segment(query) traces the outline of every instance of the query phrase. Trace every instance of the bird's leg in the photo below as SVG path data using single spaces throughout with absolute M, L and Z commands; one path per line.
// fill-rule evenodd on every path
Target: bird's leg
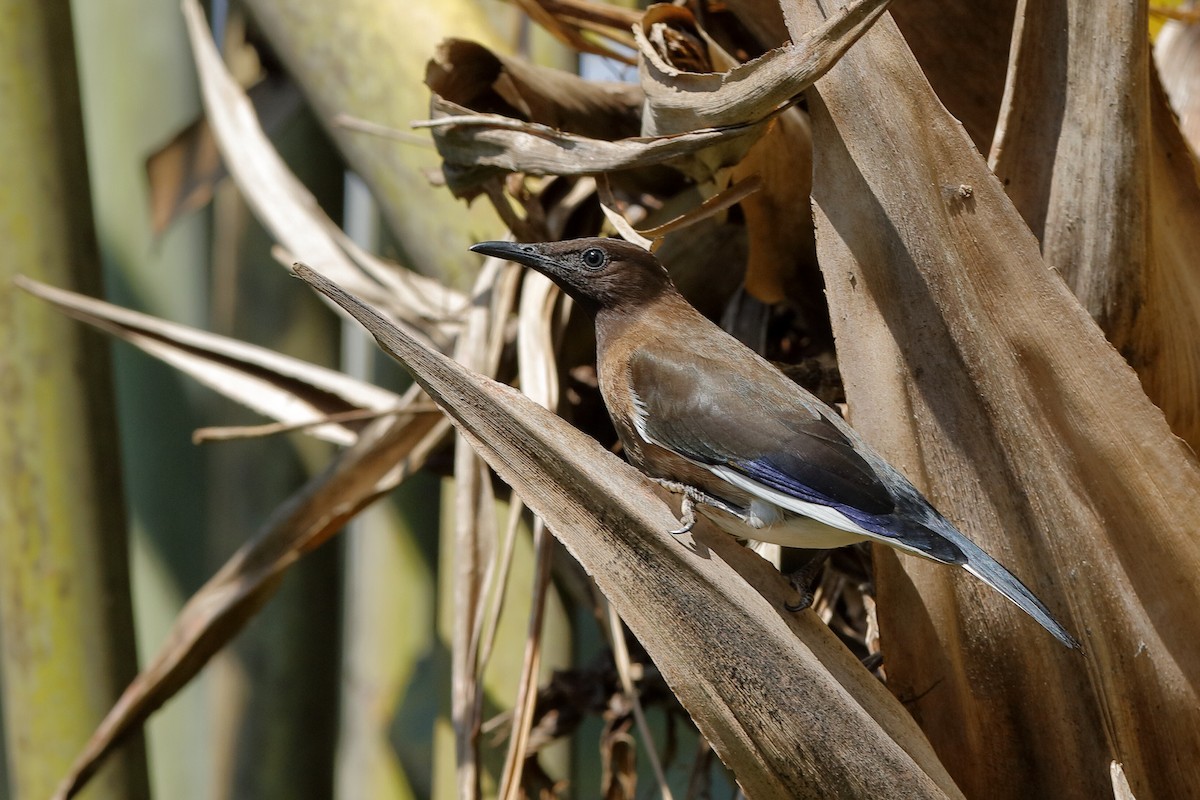
M 682 535 L 691 531 L 696 523 L 695 511 L 697 506 L 706 505 L 717 508 L 738 518 L 745 519 L 745 515 L 741 510 L 714 496 L 710 495 L 695 487 L 681 482 L 658 478 L 652 478 L 658 483 L 669 491 L 682 495 L 681 508 L 681 529 L 668 531 L 673 535 Z
M 832 550 L 819 550 L 803 567 L 791 573 L 788 577 L 789 582 L 800 594 L 800 601 L 796 604 L 785 604 L 786 611 L 797 612 L 807 609 L 812 603 L 814 599 L 814 581 L 819 573 L 821 568 L 831 555 Z

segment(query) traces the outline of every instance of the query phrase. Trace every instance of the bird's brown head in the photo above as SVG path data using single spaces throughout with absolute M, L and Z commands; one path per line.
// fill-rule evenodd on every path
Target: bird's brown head
M 497 241 L 482 242 L 471 247 L 472 251 L 509 260 L 532 268 L 546 275 L 593 315 L 603 309 L 630 310 L 659 296 L 663 291 L 673 291 L 669 276 L 655 257 L 642 248 L 619 239 L 583 238 L 579 239 L 533 244 Z

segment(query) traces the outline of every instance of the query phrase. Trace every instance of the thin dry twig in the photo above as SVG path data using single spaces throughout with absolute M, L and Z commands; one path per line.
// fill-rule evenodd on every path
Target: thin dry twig
M 429 138 L 404 130 L 397 129 L 368 120 L 346 114 L 339 114 L 333 117 L 330 124 L 344 129 L 398 141 L 430 149 L 435 149 L 435 145 Z
M 365 409 L 329 414 L 318 419 L 294 423 L 280 422 L 249 426 L 214 426 L 198 428 L 192 434 L 192 444 L 264 437 L 307 429 L 325 424 L 368 420 L 392 414 L 420 411 L 432 412 L 440 410 L 430 402 L 418 408 L 414 406 L 383 410 Z
M 543 623 L 551 572 L 553 539 L 546 531 L 544 522 L 538 517 L 534 526 L 535 572 L 532 601 L 522 668 L 514 710 L 510 738 L 500 785 L 499 796 L 505 800 L 516 800 L 520 795 L 522 773 L 525 762 L 537 695 L 537 681 L 540 664 Z

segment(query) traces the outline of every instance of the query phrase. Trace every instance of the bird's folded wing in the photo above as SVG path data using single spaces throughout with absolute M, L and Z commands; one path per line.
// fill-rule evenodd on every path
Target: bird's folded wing
M 895 501 L 872 467 L 856 452 L 850 439 L 820 413 L 804 391 L 768 365 L 752 362 L 749 369 L 730 369 L 730 365 L 687 350 L 642 349 L 630 362 L 632 389 L 637 399 L 639 432 L 653 442 L 700 464 L 730 468 L 775 491 L 806 502 L 857 510 L 871 516 L 891 514 Z

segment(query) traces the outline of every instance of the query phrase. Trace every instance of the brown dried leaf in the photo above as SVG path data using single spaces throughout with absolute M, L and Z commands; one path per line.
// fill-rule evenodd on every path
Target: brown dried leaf
M 655 746 L 655 740 L 649 727 L 640 698 L 640 690 L 634 686 L 632 671 L 632 662 L 625 637 L 624 624 L 611 603 L 604 603 L 608 624 L 608 640 L 624 697 L 630 708 L 654 775 L 658 784 L 658 794 L 665 800 L 674 800 Z M 631 784 L 636 782 L 636 775 L 633 774 Z
M 537 3 L 563 23 L 577 27 L 582 31 L 590 31 L 602 34 L 608 38 L 625 43 L 632 43 L 631 27 L 639 22 L 641 12 L 633 8 L 628 8 L 592 0 L 536 0 Z M 633 59 L 628 59 L 629 63 L 633 63 Z
M 360 409 L 382 412 L 400 407 L 403 397 L 337 372 L 254 345 L 163 320 L 20 277 L 17 284 L 71 316 L 134 345 L 237 402 L 278 421 L 294 424 L 315 423 L 331 414 Z M 342 445 L 353 445 L 363 424 L 352 425 L 329 423 L 304 429 L 309 434 Z
M 160 235 L 178 218 L 209 203 L 215 187 L 227 174 L 221 159 L 213 133 L 206 119 L 199 118 L 180 131 L 166 144 L 147 159 L 146 166 L 153 231 Z M 282 75 L 270 75 L 249 88 L 247 95 L 265 131 L 272 131 L 299 109 L 302 97 L 295 84 Z
M 1175 432 L 1200 449 L 1200 338 L 1193 335 L 1200 320 L 1200 274 L 1194 267 L 1195 247 L 1200 246 L 1200 187 L 1194 165 L 1156 85 L 1152 90 L 1144 4 L 1096 7 L 1082 1 L 1077 5 L 1033 4 L 1022 8 L 1002 123 L 993 152 L 993 168 L 1040 242 L 1046 263 L 1058 270 L 1113 343 L 1136 369 L 1149 396 L 1164 410 Z
M 1014 13 L 1018 0 L 905 0 L 889 10 L 943 104 L 963 125 L 981 150 L 990 146 L 1003 93 Z M 764 46 L 774 47 L 789 40 L 778 0 L 726 0 L 740 20 Z
M 1153 73 L 1150 98 L 1151 136 L 1149 159 L 1150 187 L 1149 256 L 1145 285 L 1146 306 L 1137 319 L 1129 355 L 1149 396 L 1162 408 L 1173 431 L 1187 442 L 1194 452 L 1200 451 L 1200 338 L 1195 334 L 1200 327 L 1200 270 L 1196 270 L 1196 255 L 1200 250 L 1200 168 Z
M 538 692 L 538 678 L 540 672 L 544 615 L 550 584 L 553 540 L 547 532 L 543 520 L 537 519 L 534 524 L 533 543 L 535 555 L 531 605 L 521 671 L 514 703 L 508 750 L 506 754 L 498 792 L 499 800 L 519 800 L 523 786 L 522 777 L 527 758 L 530 754 L 529 742 Z
M 441 43 L 427 66 L 425 82 L 431 91 L 449 102 L 483 113 L 496 113 L 591 138 L 615 139 L 638 135 L 644 97 L 640 87 L 628 83 L 585 80 L 577 75 L 529 63 L 523 59 L 499 55 L 479 43 L 460 39 L 450 39 Z
M 479 756 L 477 736 L 481 727 L 482 693 L 480 686 L 479 649 L 485 624 L 489 578 L 498 566 L 492 557 L 496 544 L 495 499 L 486 465 L 461 436 L 456 436 L 454 462 L 453 574 L 454 600 L 451 651 L 451 711 L 456 743 L 456 780 L 460 799 L 479 796 Z M 510 315 L 518 273 L 513 266 L 493 258 L 487 260 L 477 279 L 471 295 L 491 302 L 478 302 L 467 310 L 462 335 L 456 344 L 455 357 L 459 363 L 489 376 L 495 375 L 504 339 L 503 329 Z
M 1041 245 L 1046 264 L 1059 271 L 1085 307 L 1110 335 L 1130 330 L 1136 307 L 1142 303 L 1141 277 L 1145 271 L 1148 176 L 1143 163 L 1148 144 L 1147 83 L 1147 21 L 1145 4 L 1096 6 L 1077 3 L 1021 3 L 1005 101 L 991 159 L 993 169 Z M 1130 46 L 1112 47 L 1114 39 Z M 1113 339 L 1119 348 L 1129 342 Z
M 297 273 L 356 317 L 454 419 L 461 433 L 502 478 L 509 482 L 594 578 L 654 658 L 670 684 L 750 797 L 792 798 L 798 795 L 875 798 L 894 794 L 898 785 L 911 797 L 959 796 L 905 712 L 812 615 L 782 615 L 788 588 L 767 564 L 707 524 L 698 526 L 691 546 L 665 532 L 677 524 L 649 481 L 580 432 L 518 392 L 473 373 L 424 346 L 316 272 L 297 265 Z M 761 595 L 745 579 L 761 587 Z
M 524 659 L 513 709 L 511 730 L 498 795 L 502 800 L 516 800 L 521 789 L 538 691 L 538 681 L 541 652 L 542 625 L 551 571 L 553 539 L 546 534 L 544 522 L 538 518 L 534 525 L 535 577 Z M 559 395 L 558 367 L 555 358 L 555 312 L 561 293 L 553 282 L 538 272 L 522 271 L 523 281 L 518 322 L 520 331 L 517 340 L 519 381 L 524 394 L 543 407 L 552 410 L 557 407 Z M 515 510 L 523 509 L 524 505 L 515 495 L 511 501 Z
M 890 686 L 906 698 L 969 795 L 995 797 L 1096 797 L 1111 791 L 1105 764 L 1120 760 L 1138 796 L 1181 796 L 1200 780 L 1199 768 L 1185 754 L 1200 750 L 1200 644 L 1194 636 L 1200 599 L 1200 546 L 1191 524 L 1200 517 L 1200 466 L 1146 397 L 1139 382 L 1053 271 L 1045 269 L 1034 238 L 956 120 L 947 115 L 891 21 L 885 18 L 819 82 L 810 100 L 814 129 L 818 245 L 854 424 L 876 447 L 921 484 L 944 512 L 1030 584 L 1086 640 L 1084 660 L 1033 630 L 1000 600 L 950 571 L 877 552 L 878 606 Z M 784 6 L 795 28 L 812 27 L 823 19 L 814 2 Z
M 583 53 L 591 53 L 622 62 L 632 63 L 628 56 L 604 46 L 582 35 L 578 27 L 566 23 L 566 20 L 554 12 L 545 0 L 514 0 L 515 4 L 523 10 L 529 17 L 540 25 L 561 42 Z
M 459 193 L 467 192 L 498 171 L 522 172 L 534 175 L 590 175 L 668 164 L 686 172 L 697 168 L 694 156 L 705 149 L 734 142 L 744 137 L 750 142 L 759 135 L 761 124 L 711 129 L 660 137 L 632 137 L 608 141 L 562 132 L 541 124 L 524 122 L 497 114 L 478 114 L 435 95 L 430 103 L 432 120 L 414 123 L 414 127 L 432 127 L 439 152 L 444 160 L 448 185 Z
M 426 67 L 426 82 L 433 94 L 431 113 L 435 118 L 446 114 L 495 114 L 520 129 L 536 132 L 550 130 L 575 136 L 562 141 L 587 148 L 590 141 L 623 140 L 638 136 L 644 96 L 639 86 L 617 82 L 590 81 L 563 71 L 534 65 L 518 58 L 502 56 L 475 42 L 451 38 L 442 43 Z M 474 136 L 471 130 L 457 131 L 458 144 L 447 140 L 447 132 L 435 126 L 433 138 L 445 162 L 443 169 L 448 186 L 459 196 L 473 197 L 488 179 L 520 162 L 521 150 L 510 153 L 508 165 L 473 160 L 464 140 Z M 587 174 L 587 170 L 564 171 L 570 159 L 562 159 L 559 166 L 534 165 L 518 170 L 538 174 Z M 479 153 L 493 153 L 496 147 L 475 141 Z M 593 172 L 605 171 L 603 165 L 593 168 Z
M 748 232 L 749 249 L 745 291 L 761 302 L 773 304 L 789 298 L 802 309 L 806 319 L 828 331 L 821 276 L 818 269 L 810 200 L 812 165 L 811 129 L 807 114 L 795 108 L 783 113 L 732 172 L 736 180 L 751 175 L 762 179 L 763 189 L 742 201 Z
M 226 174 L 212 132 L 205 120 L 199 119 L 187 126 L 146 160 L 146 169 L 152 229 L 155 234 L 161 234 L 178 218 L 207 205 L 212 199 L 215 187 Z

